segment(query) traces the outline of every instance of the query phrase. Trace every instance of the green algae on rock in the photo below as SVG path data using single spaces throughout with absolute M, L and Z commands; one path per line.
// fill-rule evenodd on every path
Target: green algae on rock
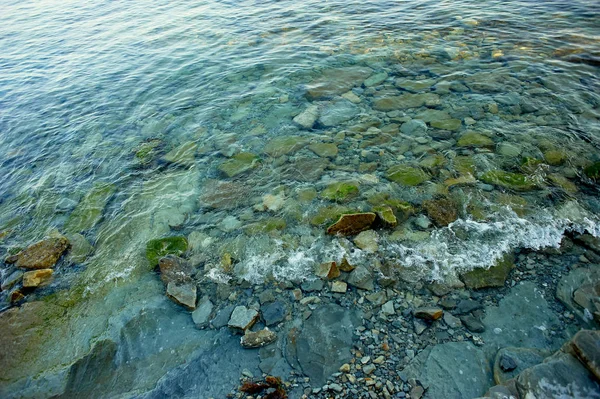
M 462 123 L 460 119 L 446 119 L 444 120 L 439 120 L 431 121 L 430 124 L 434 128 L 442 130 L 455 131 L 459 130 L 462 125 Z
M 338 219 L 342 214 L 352 213 L 352 209 L 341 205 L 333 205 L 331 206 L 323 207 L 319 208 L 315 214 L 310 218 L 310 224 L 314 226 L 320 226 L 324 224 L 332 222 Z
M 457 145 L 460 147 L 491 147 L 494 145 L 494 141 L 490 138 L 482 134 L 472 131 L 468 131 L 463 134 L 458 140 Z
M 331 184 L 324 189 L 321 193 L 321 198 L 337 202 L 344 202 L 356 197 L 359 193 L 359 189 L 358 184 L 351 182 L 337 182 Z
M 316 154 L 321 157 L 333 157 L 337 156 L 338 152 L 338 148 L 336 144 L 330 143 L 312 143 L 308 148 Z
M 544 158 L 549 165 L 557 166 L 563 164 L 567 158 L 565 153 L 563 151 L 555 150 L 549 150 L 543 153 L 544 157 Z
M 257 167 L 258 163 L 260 162 L 258 156 L 254 154 L 247 152 L 243 152 L 233 156 L 228 160 L 219 165 L 218 170 L 227 176 L 231 178 L 239 175 L 249 171 Z
M 378 219 L 378 223 L 385 227 L 390 228 L 394 227 L 399 223 L 394 213 L 392 208 L 389 206 L 379 206 L 372 209 L 377 215 Z
M 287 136 L 283 137 L 277 137 L 271 140 L 266 144 L 264 148 L 264 152 L 270 156 L 275 157 L 280 157 L 297 151 L 306 145 L 306 139 L 302 137 L 298 136 Z
M 486 183 L 491 184 L 518 191 L 526 191 L 538 188 L 536 183 L 530 178 L 521 174 L 499 170 L 493 170 L 487 172 L 480 176 L 480 180 Z
M 333 96 L 343 94 L 355 86 L 359 85 L 372 74 L 373 70 L 367 67 L 353 66 L 348 67 L 328 69 L 322 72 L 321 76 L 307 84 L 307 96 L 310 100 L 325 99 L 329 98 Z
M 266 234 L 278 231 L 285 229 L 287 225 L 285 219 L 273 217 L 274 218 L 270 218 L 262 219 L 256 222 L 247 225 L 243 227 L 243 231 L 248 235 Z
M 393 166 L 387 170 L 387 179 L 400 184 L 408 186 L 415 186 L 419 185 L 428 180 L 429 180 L 430 176 L 425 172 L 421 169 L 405 165 L 397 165 Z
M 159 259 L 167 255 L 173 255 L 180 256 L 186 252 L 188 248 L 188 242 L 186 238 L 182 236 L 175 236 L 151 240 L 146 244 L 146 257 L 153 267 L 157 265 L 159 261 Z
M 65 231 L 72 234 L 92 229 L 102 219 L 104 209 L 116 190 L 116 187 L 112 184 L 97 184 L 79 203 L 70 215 L 64 227 Z
M 151 139 L 142 143 L 136 148 L 135 153 L 135 158 L 138 163 L 142 166 L 147 166 L 153 162 L 157 155 L 157 149 L 161 146 L 162 142 L 160 139 Z
M 455 202 L 447 198 L 441 198 L 443 199 L 432 200 L 428 200 L 423 202 L 423 207 L 427 213 L 430 219 L 432 219 L 437 226 L 442 227 L 446 226 L 454 221 L 458 218 L 456 206 Z
M 595 180 L 600 179 L 600 161 L 589 166 L 584 169 L 584 172 L 588 178 L 593 179 Z
M 478 268 L 463 274 L 461 277 L 462 280 L 469 289 L 477 289 L 493 287 L 503 287 L 506 279 L 511 270 L 514 268 L 514 254 L 506 254 L 503 258 L 499 259 L 496 264 L 488 269 Z

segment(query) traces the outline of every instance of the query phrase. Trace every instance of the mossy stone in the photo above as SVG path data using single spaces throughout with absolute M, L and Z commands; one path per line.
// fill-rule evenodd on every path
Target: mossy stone
M 286 221 L 281 218 L 266 218 L 253 223 L 247 225 L 243 227 L 244 232 L 248 235 L 267 234 L 282 230 L 286 228 Z
M 307 187 L 307 188 L 298 189 L 297 194 L 298 201 L 305 202 L 310 202 L 316 198 L 317 196 L 317 192 L 315 188 L 311 187 Z
M 408 186 L 415 186 L 419 185 L 428 180 L 429 180 L 430 176 L 421 169 L 404 165 L 397 165 L 388 169 L 386 177 L 387 179 L 400 184 Z
M 560 188 L 567 193 L 568 193 L 572 194 L 578 191 L 577 186 L 572 182 L 565 177 L 559 174 L 549 174 L 548 177 L 551 182 L 556 186 Z
M 297 136 L 287 136 L 285 137 L 281 137 L 275 138 L 271 140 L 265 145 L 264 150 L 265 153 L 273 157 L 278 157 L 292 153 L 297 151 L 306 145 L 306 141 L 303 137 Z
M 492 184 L 506 188 L 521 191 L 536 189 L 537 185 L 530 179 L 526 175 L 498 170 L 493 170 L 485 173 L 479 179 L 486 183 Z
M 330 143 L 312 143 L 308 148 L 316 154 L 321 157 L 333 157 L 337 156 L 338 152 L 338 148 L 336 144 Z
M 339 205 L 332 205 L 334 206 L 323 207 L 318 209 L 315 215 L 312 216 L 310 220 L 310 224 L 314 226 L 320 226 L 325 224 L 330 223 L 338 219 L 342 214 L 352 213 L 351 209 L 347 207 Z
M 186 238 L 182 236 L 175 236 L 173 237 L 169 237 L 151 240 L 146 244 L 146 257 L 153 267 L 158 264 L 159 259 L 167 255 L 173 255 L 180 256 L 188 250 L 188 242 Z
M 564 152 L 557 150 L 549 150 L 543 153 L 544 157 L 544 158 L 549 165 L 557 166 L 562 164 L 566 160 L 566 156 Z
M 399 223 L 394 213 L 393 209 L 389 206 L 381 206 L 373 208 L 373 210 L 377 216 L 378 223 L 385 227 L 392 228 L 394 227 Z
M 157 149 L 162 143 L 162 141 L 158 139 L 153 139 L 148 141 L 141 143 L 135 152 L 135 158 L 142 166 L 146 166 L 153 162 L 156 157 L 157 153 Z
M 444 120 L 438 120 L 430 122 L 430 125 L 435 128 L 438 129 L 442 130 L 455 131 L 459 130 L 462 124 L 461 120 L 459 119 L 448 119 Z
M 65 225 L 64 230 L 68 233 L 77 233 L 92 229 L 102 218 L 104 209 L 110 199 L 116 191 L 116 187 L 112 184 L 97 184 L 94 188 L 93 187 L 79 203 L 70 215 Z
M 514 266 L 514 256 L 511 254 L 507 254 L 496 263 L 496 264 L 488 269 L 481 268 L 475 269 L 469 272 L 465 273 L 461 276 L 462 280 L 469 289 L 479 289 L 491 287 L 503 287 L 506 279 Z
M 356 197 L 359 193 L 359 188 L 357 184 L 352 182 L 337 182 L 331 184 L 324 189 L 321 193 L 321 198 L 326 199 L 332 201 L 340 202 L 344 202 Z
M 584 172 L 586 176 L 592 179 L 599 179 L 600 177 L 600 161 L 599 161 L 585 168 Z
M 435 155 L 431 155 L 426 157 L 419 162 L 419 165 L 424 168 L 432 170 L 435 169 L 440 168 L 444 166 L 446 162 L 446 158 L 442 155 L 441 154 L 437 154 Z
M 503 207 L 507 206 L 515 212 L 518 216 L 522 217 L 528 214 L 530 211 L 527 200 L 521 196 L 505 193 L 500 193 L 496 198 L 497 202 Z
M 219 165 L 218 170 L 224 174 L 228 177 L 234 177 L 249 171 L 255 168 L 259 164 L 259 159 L 257 155 L 247 152 L 243 152 L 233 156 L 232 158 L 226 161 Z
M 527 173 L 534 173 L 538 166 L 542 164 L 544 162 L 541 160 L 536 158 L 530 157 L 523 157 L 521 161 L 521 169 Z
M 460 147 L 491 147 L 495 144 L 492 139 L 486 136 L 476 132 L 472 131 L 468 131 L 461 136 L 458 141 L 457 145 Z
M 195 162 L 195 154 L 198 147 L 197 143 L 193 141 L 189 141 L 173 149 L 160 159 L 164 162 L 185 167 L 193 165 Z
M 374 210 L 385 206 L 391 207 L 395 214 L 396 218 L 399 223 L 406 221 L 415 211 L 414 207 L 410 203 L 395 198 L 391 198 L 390 194 L 386 193 L 378 193 L 367 198 L 367 202 L 373 206 Z
M 476 170 L 475 163 L 473 157 L 469 156 L 458 156 L 453 159 L 453 164 L 456 171 L 461 175 L 475 175 Z
M 446 226 L 455 221 L 458 217 L 456 204 L 452 200 L 445 198 L 442 199 L 423 201 L 423 207 L 427 213 L 430 219 L 432 219 L 437 226 L 442 227 Z

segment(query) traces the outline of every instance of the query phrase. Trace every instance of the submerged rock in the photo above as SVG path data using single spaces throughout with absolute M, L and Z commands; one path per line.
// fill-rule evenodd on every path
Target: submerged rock
M 338 148 L 336 144 L 330 143 L 315 143 L 308 146 L 308 148 L 316 154 L 321 157 L 330 157 L 332 158 L 338 155 Z
M 241 339 L 241 345 L 245 348 L 257 348 L 273 343 L 277 339 L 277 335 L 272 331 L 266 328 L 260 331 L 252 332 L 247 330 L 244 335 Z
M 524 175 L 500 170 L 491 170 L 480 176 L 480 180 L 486 183 L 495 185 L 519 191 L 526 191 L 536 189 L 537 185 L 532 179 Z
M 190 281 L 194 270 L 187 262 L 187 261 L 174 255 L 167 255 L 167 256 L 160 258 L 158 262 L 162 281 L 167 284 L 171 282 L 181 282 Z
M 392 208 L 389 206 L 379 206 L 372 209 L 377 214 L 377 220 L 380 225 L 387 228 L 393 228 L 399 223 L 394 213 Z
M 544 358 L 544 351 L 538 349 L 526 348 L 509 347 L 500 349 L 496 355 L 493 368 L 494 372 L 494 379 L 497 384 L 503 384 L 510 379 L 515 377 L 522 371 L 530 367 L 534 366 L 543 362 Z
M 460 147 L 491 147 L 495 144 L 492 139 L 486 136 L 476 132 L 472 131 L 468 131 L 461 136 L 456 144 Z
M 167 288 L 166 292 L 167 296 L 171 299 L 176 303 L 184 306 L 190 310 L 194 310 L 196 307 L 197 292 L 197 288 L 195 282 L 188 280 L 183 281 L 172 281 L 167 284 Z
M 336 262 L 327 262 L 317 265 L 315 268 L 315 275 L 323 279 L 330 279 L 328 280 L 334 279 L 340 276 L 340 271 L 337 266 Z
M 306 145 L 306 139 L 300 136 L 285 136 L 283 137 L 277 137 L 272 139 L 268 141 L 264 148 L 264 152 L 270 156 L 275 157 L 280 157 L 298 151 Z
M 236 181 L 226 181 L 208 180 L 203 187 L 202 193 L 199 199 L 201 205 L 211 208 L 226 210 L 234 209 L 238 207 L 250 204 L 252 188 L 242 182 Z
M 600 382 L 600 331 L 588 330 L 580 330 L 573 338 L 570 343 L 570 350 L 578 359 L 595 377 Z
M 336 223 L 328 227 L 327 233 L 332 235 L 339 234 L 347 236 L 356 234 L 369 229 L 375 220 L 376 216 L 375 213 L 369 213 L 343 214 Z
M 584 172 L 588 178 L 596 180 L 600 179 L 600 161 L 589 166 L 584 169 Z
M 374 100 L 372 105 L 375 110 L 388 112 L 388 111 L 417 108 L 427 105 L 435 105 L 439 104 L 440 100 L 438 95 L 433 93 L 413 94 L 407 93 L 397 96 L 379 97 Z
M 354 242 L 356 246 L 363 250 L 367 252 L 373 253 L 377 251 L 379 247 L 378 245 L 379 237 L 377 233 L 373 230 L 368 230 L 361 232 L 354 238 Z
M 469 289 L 479 289 L 493 287 L 503 287 L 506 280 L 510 272 L 514 267 L 514 254 L 506 254 L 505 256 L 496 262 L 496 264 L 488 269 L 478 268 L 463 274 L 461 277 L 462 280 Z
M 146 246 L 146 257 L 152 266 L 154 266 L 158 264 L 159 259 L 167 255 L 173 255 L 180 256 L 188 250 L 188 242 L 186 238 L 182 236 L 176 236 L 174 237 L 166 237 L 166 238 L 150 240 Z
M 195 154 L 198 147 L 197 142 L 192 141 L 181 144 L 177 147 L 173 149 L 162 157 L 161 160 L 163 162 L 180 166 L 187 167 L 192 166 L 195 162 Z
M 426 308 L 419 308 L 415 309 L 414 313 L 415 317 L 426 320 L 432 321 L 440 319 L 444 314 L 444 310 L 440 308 L 428 307 Z
M 460 129 L 462 125 L 462 123 L 460 119 L 445 119 L 443 120 L 435 120 L 430 122 L 431 126 L 437 129 L 451 131 L 456 131 Z M 459 142 L 460 144 L 460 139 Z
M 381 73 L 374 74 L 372 75 L 363 82 L 364 87 L 369 87 L 376 86 L 384 82 L 388 77 L 388 73 L 386 72 L 379 72 Z
M 344 202 L 356 197 L 359 193 L 359 188 L 357 183 L 351 182 L 338 182 L 328 185 L 321 193 L 321 198 L 326 199 L 332 201 L 340 202 Z
M 70 215 L 64 227 L 65 231 L 69 233 L 78 233 L 92 229 L 102 218 L 104 209 L 116 190 L 116 187 L 112 184 L 97 184 L 79 203 Z
M 67 261 L 74 263 L 82 263 L 91 255 L 94 250 L 94 248 L 83 235 L 79 234 L 75 234 L 67 236 L 71 246 L 67 256 Z
M 45 269 L 52 268 L 69 247 L 70 243 L 66 237 L 57 237 L 55 238 L 49 238 L 36 243 L 15 255 L 13 259 L 7 260 L 7 263 L 15 263 L 15 266 L 27 269 Z
M 442 227 L 446 226 L 455 221 L 458 217 L 456 205 L 452 200 L 446 198 L 442 199 L 423 201 L 423 207 L 429 217 L 437 226 Z
M 34 288 L 46 283 L 52 278 L 53 273 L 53 269 L 37 269 L 39 270 L 30 271 L 23 273 L 23 288 Z
M 198 328 L 203 329 L 207 327 L 209 323 L 211 316 L 213 312 L 214 306 L 208 297 L 205 297 L 200 300 L 196 309 L 192 314 L 192 318 L 194 323 Z
M 355 104 L 345 99 L 338 99 L 324 107 L 319 118 L 319 123 L 326 127 L 330 127 L 339 125 L 342 123 L 350 120 L 357 116 L 360 110 Z
M 350 274 L 347 281 L 348 284 L 361 289 L 371 291 L 374 289 L 374 279 L 372 273 L 366 268 L 362 266 L 357 266 Z
M 339 68 L 325 70 L 320 77 L 314 80 L 307 85 L 307 97 L 312 100 L 329 98 L 333 96 L 343 94 L 355 86 L 359 85 L 373 73 L 372 69 L 367 67 L 353 66 L 349 67 Z
M 257 155 L 247 152 L 243 152 L 235 155 L 230 159 L 219 165 L 218 170 L 228 177 L 234 177 L 240 175 L 249 171 L 257 167 L 259 163 L 259 159 Z
M 306 129 L 311 129 L 317 120 L 319 116 L 319 107 L 316 105 L 309 105 L 305 110 L 293 118 L 293 121 L 297 124 Z
M 388 169 L 386 176 L 387 179 L 400 184 L 408 186 L 417 186 L 430 179 L 430 176 L 421 169 L 404 165 L 397 165 Z

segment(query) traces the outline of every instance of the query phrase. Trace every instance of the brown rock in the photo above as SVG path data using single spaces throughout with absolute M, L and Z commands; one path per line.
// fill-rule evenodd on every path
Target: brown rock
M 454 202 L 448 199 L 440 199 L 436 200 L 429 200 L 423 202 L 423 207 L 427 213 L 430 219 L 432 219 L 437 226 L 442 227 L 446 226 L 453 222 L 458 218 L 457 213 L 456 206 Z
M 588 330 L 580 330 L 573 338 L 570 344 L 570 348 L 573 353 L 584 366 L 600 381 L 600 331 Z
M 337 222 L 332 225 L 327 229 L 327 233 L 332 235 L 337 234 L 345 235 L 345 236 L 357 234 L 370 228 L 376 218 L 376 214 L 369 212 L 367 213 L 346 214 L 341 216 Z
M 350 264 L 346 258 L 343 258 L 338 267 L 340 271 L 347 272 L 352 272 L 356 267 Z
M 315 274 L 321 278 L 331 280 L 336 278 L 340 276 L 340 271 L 335 262 L 327 262 L 321 264 L 316 267 Z
M 23 288 L 34 288 L 39 286 L 47 282 L 51 279 L 53 273 L 53 269 L 40 269 L 38 270 L 30 271 L 23 273 Z
M 15 263 L 17 267 L 29 269 L 47 269 L 54 266 L 62 255 L 69 247 L 69 241 L 64 237 L 60 237 L 58 238 L 51 238 L 41 241 L 30 246 L 16 255 L 17 259 Z
M 184 259 L 181 258 L 174 255 L 168 255 L 159 259 L 159 267 L 161 275 L 161 280 L 166 284 L 173 282 L 181 283 L 179 282 L 191 281 L 191 277 L 193 270 Z
M 25 296 L 18 288 L 10 293 L 10 302 L 13 303 L 19 302 L 21 300 L 25 298 Z
M 244 335 L 241 339 L 241 345 L 245 348 L 256 348 L 264 346 L 269 344 L 273 342 L 277 339 L 277 335 L 273 332 L 265 328 L 265 329 L 256 332 L 252 332 L 247 330 Z
M 415 317 L 422 319 L 429 320 L 431 321 L 440 319 L 443 315 L 443 310 L 440 308 L 419 308 L 415 310 Z

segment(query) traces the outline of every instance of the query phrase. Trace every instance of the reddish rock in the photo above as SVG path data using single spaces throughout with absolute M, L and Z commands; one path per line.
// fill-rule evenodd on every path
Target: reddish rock
M 340 271 L 337 266 L 336 262 L 327 262 L 322 264 L 321 264 L 316 267 L 315 273 L 318 277 L 331 280 L 336 278 L 340 276 Z
M 327 233 L 332 235 L 339 234 L 346 236 L 357 234 L 370 228 L 376 218 L 376 214 L 369 212 L 367 213 L 346 214 L 341 216 L 337 222 L 332 225 L 327 229 Z

